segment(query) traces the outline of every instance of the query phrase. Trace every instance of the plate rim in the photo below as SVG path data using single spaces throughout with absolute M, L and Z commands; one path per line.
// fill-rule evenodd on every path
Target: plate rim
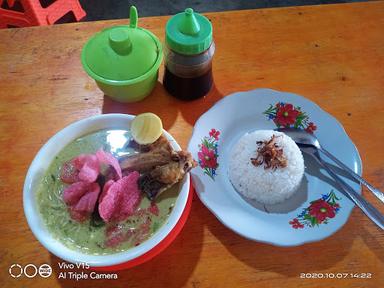
M 363 170 L 363 166 L 361 157 L 357 147 L 350 137 L 341 123 L 331 114 L 323 109 L 315 102 L 307 98 L 296 93 L 276 90 L 268 88 L 258 88 L 250 90 L 234 92 L 220 99 L 197 119 L 193 128 L 192 134 L 187 146 L 188 151 L 191 151 L 192 140 L 196 134 L 196 127 L 202 123 L 204 116 L 213 111 L 219 109 L 228 98 L 235 97 L 239 94 L 247 94 L 249 93 L 266 91 L 278 94 L 292 95 L 301 99 L 306 102 L 310 103 L 316 109 L 327 116 L 332 121 L 338 125 L 341 130 L 345 135 L 347 140 L 351 143 L 353 148 L 356 152 L 356 159 L 358 163 L 357 172 L 361 177 Z M 276 241 L 257 239 L 250 237 L 228 225 L 214 210 L 201 195 L 195 185 L 195 179 L 196 175 L 191 174 L 192 182 L 194 185 L 196 193 L 205 206 L 223 225 L 237 234 L 249 240 L 266 244 L 270 244 L 279 247 L 292 247 L 304 245 L 304 244 L 317 242 L 325 239 L 340 231 L 342 227 L 346 224 L 356 206 L 353 202 L 352 207 L 345 217 L 345 219 L 339 220 L 340 224 L 330 235 L 323 235 L 315 239 L 298 241 L 291 243 L 284 243 Z M 357 192 L 362 195 L 361 184 Z

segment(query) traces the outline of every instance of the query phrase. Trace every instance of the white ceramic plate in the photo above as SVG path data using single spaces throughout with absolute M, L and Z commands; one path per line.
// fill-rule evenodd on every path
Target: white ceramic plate
M 199 167 L 192 170 L 192 180 L 197 193 L 201 200 L 215 216 L 226 226 L 246 238 L 281 246 L 293 246 L 323 239 L 333 234 L 345 224 L 354 206 L 352 202 L 339 191 L 338 187 L 330 177 L 321 169 L 313 159 L 304 155 L 306 169 L 302 184 L 297 193 L 293 197 L 282 204 L 263 206 L 256 202 L 245 199 L 234 189 L 227 176 L 228 162 L 230 151 L 241 136 L 248 132 L 261 129 L 276 129 L 276 122 L 282 122 L 281 116 L 277 117 L 277 111 L 283 107 L 289 110 L 290 103 L 308 117 L 302 122 L 304 130 L 312 121 L 317 128 L 314 132 L 324 147 L 357 173 L 361 175 L 362 166 L 358 151 L 338 121 L 312 102 L 298 95 L 265 89 L 259 89 L 251 91 L 236 93 L 226 97 L 218 102 L 196 122 L 188 148 L 195 159 L 199 159 Z M 344 177 L 342 178 L 356 190 L 361 193 L 360 185 Z M 282 102 L 280 108 L 275 105 Z M 292 117 L 292 121 L 298 118 Z
M 104 129 L 122 129 L 126 130 L 130 129 L 130 124 L 134 116 L 123 114 L 105 114 L 87 118 L 74 123 L 66 127 L 55 135 L 43 146 L 35 157 L 28 171 L 24 185 L 23 197 L 24 211 L 29 225 L 33 233 L 43 246 L 52 253 L 61 258 L 72 263 L 83 262 L 95 267 L 102 266 L 109 266 L 123 263 L 136 258 L 149 251 L 165 238 L 172 230 L 181 216 L 185 207 L 187 201 L 190 185 L 189 177 L 185 177 L 181 185 L 180 191 L 173 210 L 166 223 L 150 238 L 140 245 L 123 252 L 107 255 L 92 255 L 86 254 L 70 249 L 57 240 L 53 238 L 47 229 L 40 214 L 36 196 L 37 190 L 43 176 L 56 155 L 68 144 L 81 136 Z M 176 150 L 181 150 L 175 139 L 168 133 L 164 131 L 165 136 L 170 140 L 172 147 Z

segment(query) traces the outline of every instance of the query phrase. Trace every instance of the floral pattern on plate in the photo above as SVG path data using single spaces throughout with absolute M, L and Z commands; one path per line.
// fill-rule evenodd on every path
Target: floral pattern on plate
M 295 246 L 325 239 L 341 228 L 348 220 L 354 205 L 347 197 L 343 197 L 339 187 L 332 181 L 325 181 L 323 173 L 315 160 L 308 156 L 306 163 L 308 168 L 306 176 L 306 184 L 302 187 L 307 194 L 306 203 L 298 207 L 299 203 L 286 201 L 279 205 L 283 213 L 267 213 L 261 209 L 256 209 L 251 203 L 247 203 L 235 189 L 227 176 L 227 170 L 233 146 L 240 137 L 249 131 L 273 129 L 277 126 L 273 120 L 277 115 L 276 103 L 289 103 L 283 105 L 289 114 L 294 110 L 306 113 L 308 126 L 311 121 L 319 127 L 314 132 L 321 143 L 330 148 L 332 153 L 357 173 L 361 173 L 361 159 L 355 145 L 348 136 L 340 123 L 317 105 L 305 98 L 295 94 L 276 91 L 268 89 L 257 89 L 252 91 L 240 92 L 226 96 L 220 100 L 197 120 L 190 140 L 188 145 L 188 149 L 196 160 L 201 159 L 207 147 L 202 152 L 203 139 L 212 137 L 215 131 L 208 135 L 213 127 L 220 132 L 218 144 L 218 152 L 219 156 L 216 161 L 219 165 L 215 172 L 214 181 L 208 176 L 200 166 L 191 170 L 192 179 L 196 193 L 204 205 L 227 227 L 245 238 L 253 240 L 280 246 Z M 312 226 L 310 220 L 307 227 L 304 219 L 298 218 L 305 207 L 311 206 L 312 202 L 322 199 L 322 194 L 326 194 L 332 191 L 341 200 L 333 199 L 340 207 L 333 205 L 335 215 L 332 219 L 332 209 L 325 217 L 315 214 L 320 219 L 324 219 L 317 228 Z M 359 193 L 361 188 L 358 183 L 346 179 L 349 185 Z M 293 228 L 289 221 L 294 221 L 295 226 L 304 225 L 303 229 Z M 321 209 L 324 202 L 314 204 L 313 208 Z M 309 210 L 305 210 L 302 216 L 309 214 Z M 276 235 L 285 235 L 277 238 Z M 297 197 L 298 201 L 304 199 Z M 301 125 L 300 129 L 306 129 Z M 272 109 L 268 112 L 270 105 Z
M 289 103 L 279 102 L 274 105 L 270 104 L 269 108 L 263 112 L 268 118 L 273 121 L 278 128 L 283 127 L 289 128 L 287 127 L 299 128 L 303 129 L 309 133 L 313 133 L 317 128 L 317 127 L 314 123 L 309 121 L 309 117 L 306 112 L 302 111 L 300 106 L 294 106 Z
M 295 229 L 301 229 L 305 227 L 313 227 L 328 223 L 329 219 L 334 218 L 340 209 L 340 205 L 337 201 L 342 200 L 336 196 L 333 190 L 327 194 L 323 194 L 321 198 L 311 202 L 309 207 L 303 209 L 301 213 L 295 218 L 288 223 Z
M 209 176 L 213 181 L 216 175 L 216 171 L 219 165 L 217 160 L 219 155 L 218 154 L 218 143 L 220 132 L 213 128 L 209 131 L 209 136 L 205 136 L 201 141 L 201 144 L 199 144 L 198 160 L 199 166 L 203 169 L 204 173 Z

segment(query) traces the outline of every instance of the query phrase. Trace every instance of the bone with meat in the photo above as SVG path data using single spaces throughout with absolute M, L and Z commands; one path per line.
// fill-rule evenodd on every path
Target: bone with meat
M 120 165 L 123 171 L 123 173 L 127 171 L 137 171 L 141 173 L 141 175 L 138 181 L 140 190 L 145 193 L 150 200 L 153 200 L 166 190 L 183 179 L 184 175 L 197 165 L 189 152 L 181 151 L 174 151 L 166 137 L 162 135 L 157 141 L 150 145 L 138 146 L 138 150 L 143 152 L 120 159 Z

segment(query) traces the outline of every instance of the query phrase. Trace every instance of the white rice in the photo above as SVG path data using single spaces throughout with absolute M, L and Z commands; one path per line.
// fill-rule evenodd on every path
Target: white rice
M 228 169 L 229 178 L 236 190 L 247 198 L 253 199 L 263 204 L 275 204 L 280 203 L 292 196 L 296 191 L 300 184 L 304 173 L 304 162 L 302 154 L 295 142 L 288 136 L 283 133 L 271 130 L 259 130 L 254 132 L 245 134 L 235 145 L 231 153 L 229 163 L 229 171 Z M 251 162 L 250 158 L 256 158 L 257 152 L 257 141 L 269 141 L 273 135 L 280 136 L 276 138 L 276 142 L 283 150 L 284 155 L 287 160 L 287 166 L 283 168 L 271 169 L 265 169 L 263 164 L 256 167 Z

